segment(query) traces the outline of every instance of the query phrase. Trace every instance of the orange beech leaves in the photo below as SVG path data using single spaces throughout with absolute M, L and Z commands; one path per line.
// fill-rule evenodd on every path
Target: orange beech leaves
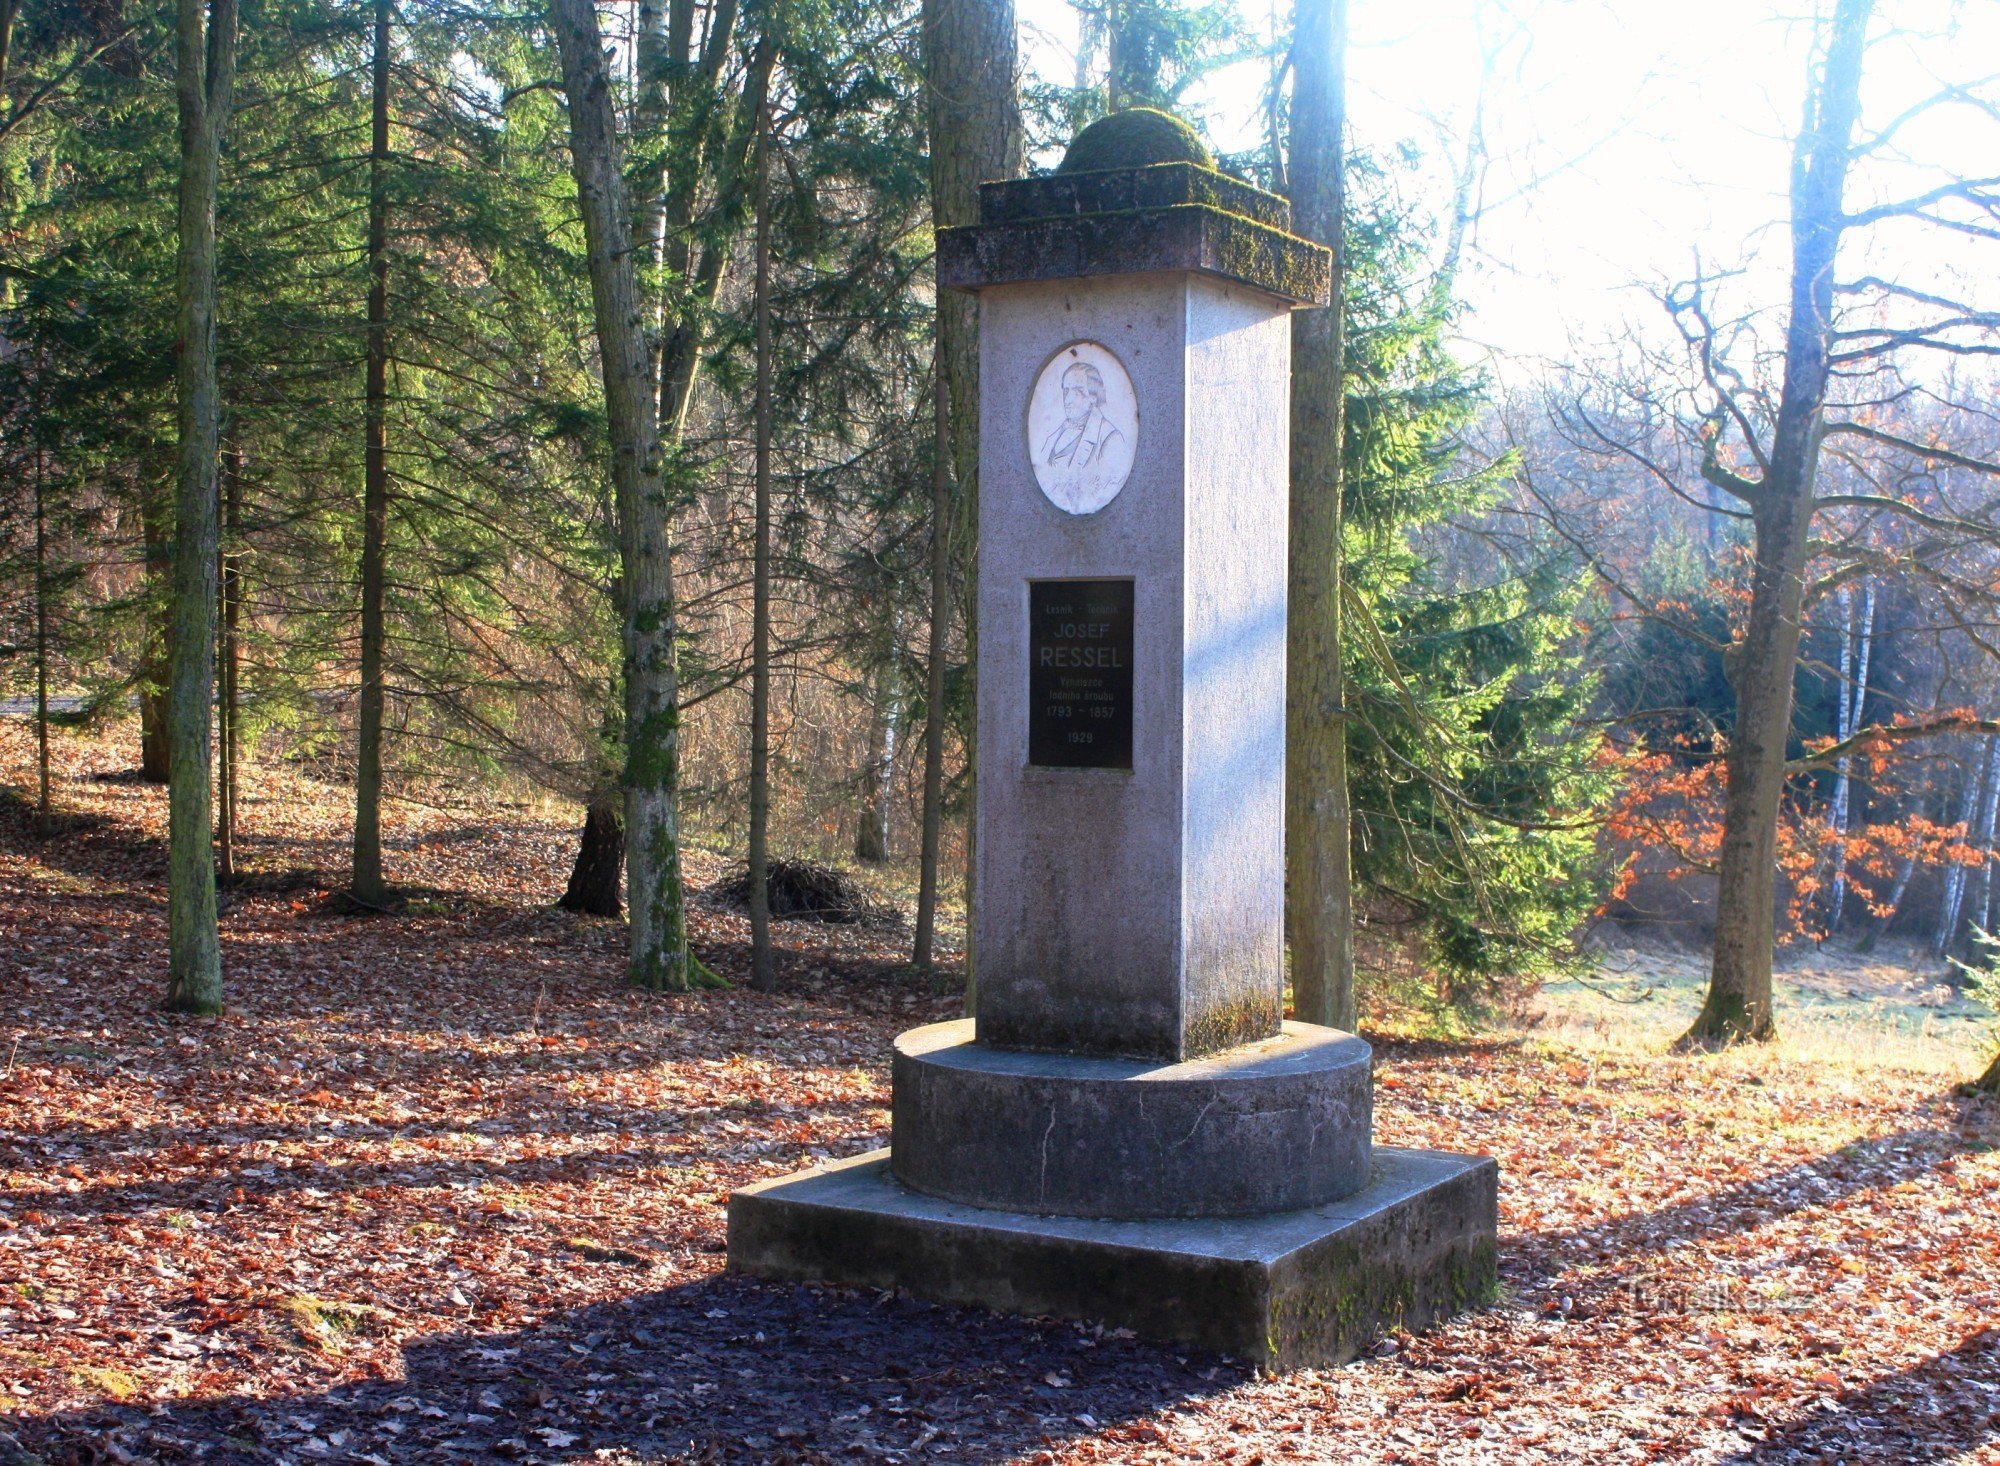
M 1820 898 L 1829 877 L 1831 853 L 1844 843 L 1847 887 L 1873 917 L 1888 916 L 1887 897 L 1904 862 L 1913 859 L 1919 867 L 1956 864 L 1977 869 L 1990 857 L 1972 842 L 1964 822 L 1941 824 L 1916 811 L 1890 821 L 1853 825 L 1839 842 L 1829 829 L 1824 801 L 1813 797 L 1810 781 L 1800 775 L 1781 807 L 1776 841 L 1783 902 L 1778 933 L 1781 942 L 1824 935 Z M 1725 739 L 1716 734 L 1704 739 L 1678 738 L 1669 749 L 1622 754 L 1622 783 L 1604 824 L 1614 866 L 1606 903 L 1624 899 L 1644 873 L 1655 870 L 1671 879 L 1714 872 L 1720 851 L 1726 784 Z M 1892 721 L 1881 740 L 1864 743 L 1854 754 L 1856 776 L 1866 776 L 1878 791 L 1894 792 L 1901 748 L 1894 732 L 1911 720 Z M 1833 745 L 1825 738 L 1807 746 L 1809 756 Z M 1973 715 L 1965 712 L 1958 722 L 1969 725 Z M 1959 726 L 1947 715 L 1943 727 Z

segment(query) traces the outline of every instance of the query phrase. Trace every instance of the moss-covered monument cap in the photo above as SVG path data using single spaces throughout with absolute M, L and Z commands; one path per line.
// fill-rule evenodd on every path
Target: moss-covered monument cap
M 1061 173 L 1094 172 L 1182 162 L 1213 170 L 1214 158 L 1192 125 L 1156 108 L 1136 107 L 1113 113 L 1085 126 L 1073 140 L 1057 171 Z
M 1187 124 L 1154 109 L 1136 108 L 1101 119 L 1079 132 L 1057 172 L 1038 177 L 981 184 L 981 223 L 938 231 L 938 278 L 942 287 L 971 292 L 1006 283 L 1152 271 L 1191 271 L 1238 282 L 1301 305 L 1323 305 L 1329 298 L 1331 255 L 1324 247 L 1291 234 L 1289 202 L 1215 170 L 1206 148 Z

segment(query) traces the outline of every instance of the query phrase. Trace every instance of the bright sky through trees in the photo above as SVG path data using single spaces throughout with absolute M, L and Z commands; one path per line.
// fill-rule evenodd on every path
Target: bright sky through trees
M 1470 123 L 1486 50 L 1495 52 L 1487 93 L 1483 211 L 1460 284 L 1471 308 L 1461 327 L 1468 342 L 1508 357 L 1568 360 L 1632 326 L 1650 335 L 1667 329 L 1665 315 L 1648 290 L 1692 275 L 1698 254 L 1710 273 L 1755 261 L 1742 301 L 1781 302 L 1789 143 L 1799 124 L 1812 0 L 1505 0 L 1351 0 L 1350 109 L 1357 143 L 1378 148 L 1413 142 L 1426 152 L 1427 206 L 1442 212 Z M 1871 130 L 1945 82 L 1969 82 L 2000 67 L 2000 5 L 1988 0 L 1892 0 L 1881 7 L 1876 35 L 1895 25 L 1904 33 L 1877 45 L 1870 57 L 1863 125 Z M 1185 99 L 1226 151 L 1259 144 L 1268 63 L 1256 59 L 1213 74 Z M 1067 0 L 1020 0 L 1025 63 L 1052 81 L 1073 78 L 1078 14 Z M 1900 133 L 1903 154 L 1973 178 L 1997 171 L 1972 149 L 1989 134 L 1941 111 Z M 1933 230 L 1922 258 L 1883 259 L 1914 285 L 1927 269 L 1949 281 L 1956 256 L 1938 257 Z M 1883 187 L 1911 194 L 1942 180 L 1941 170 L 1878 172 Z M 1245 23 L 1263 37 L 1284 17 L 1261 0 L 1241 0 Z

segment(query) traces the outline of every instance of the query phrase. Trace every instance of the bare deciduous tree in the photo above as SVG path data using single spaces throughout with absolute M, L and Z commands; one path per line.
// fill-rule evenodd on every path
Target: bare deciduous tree
M 1882 225 L 1926 226 L 1959 243 L 2000 244 L 2000 177 L 1953 177 L 1901 197 L 1858 206 L 1854 195 L 1880 191 L 1916 166 L 1900 150 L 1912 122 L 1946 108 L 1988 128 L 2000 122 L 1994 79 L 1938 90 L 1871 131 L 1863 125 L 1862 80 L 1871 42 L 1872 0 L 1840 0 L 1815 29 L 1803 119 L 1791 152 L 1788 288 L 1782 353 L 1764 352 L 1755 311 L 1724 312 L 1734 278 L 1704 275 L 1667 293 L 1666 302 L 1681 332 L 1687 373 L 1655 357 L 1622 394 L 1628 421 L 1613 424 L 1577 395 L 1558 411 L 1573 444 L 1628 461 L 1685 505 L 1748 530 L 1748 562 L 1740 622 L 1721 655 L 1736 707 L 1724 748 L 1726 774 L 1710 989 L 1684 1044 L 1770 1039 L 1774 1033 L 1772 975 L 1781 811 L 1791 779 L 1809 768 L 1833 767 L 1865 745 L 1991 728 L 1961 708 L 1931 718 L 1864 724 L 1858 713 L 1831 746 L 1792 757 L 1794 683 L 1806 614 L 1816 602 L 1870 576 L 1922 584 L 1943 620 L 1977 641 L 1979 621 L 1999 603 L 2000 575 L 1968 573 L 1955 559 L 1966 546 L 2000 546 L 2000 504 L 1991 493 L 1960 495 L 1935 484 L 1944 469 L 1975 476 L 2000 473 L 2000 463 L 1966 446 L 1979 439 L 1977 390 L 1957 387 L 1936 362 L 2000 355 L 2000 311 L 1869 272 L 1843 280 L 1840 265 L 1860 255 L 1865 232 Z M 1646 611 L 1645 597 L 1593 555 L 1615 594 Z M 1582 549 L 1595 537 L 1571 517 L 1553 513 L 1558 531 Z M 1691 377 L 1678 395 L 1661 380 Z

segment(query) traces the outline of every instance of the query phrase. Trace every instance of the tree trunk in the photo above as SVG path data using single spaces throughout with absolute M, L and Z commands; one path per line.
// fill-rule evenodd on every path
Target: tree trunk
M 1882 914 L 1874 919 L 1856 946 L 1857 952 L 1864 953 L 1872 952 L 1878 940 L 1894 923 L 1917 867 L 1917 855 L 1913 850 L 1902 862 L 1888 897 L 1882 908 Z M 1920 801 L 1919 812 L 1924 808 Z
M 169 972 L 166 1007 L 179 1011 L 216 1014 L 223 1006 L 223 980 L 217 927 L 211 778 L 218 549 L 217 460 L 219 409 L 216 350 L 216 216 L 219 152 L 232 97 L 235 62 L 235 0 L 178 0 L 177 84 L 181 148 L 178 212 L 178 390 L 179 452 L 174 555 L 173 648 L 169 717 L 171 753 L 168 884 Z
M 895 764 L 899 734 L 902 695 L 900 658 L 902 617 L 900 610 L 892 614 L 884 655 L 873 677 L 870 727 L 862 806 L 854 849 L 856 858 L 875 865 L 889 859 Z
M 1844 586 L 1839 594 L 1843 613 L 1843 634 L 1840 664 L 1842 682 L 1837 737 L 1843 743 L 1860 728 L 1865 709 L 1876 599 L 1872 578 L 1865 583 L 1862 618 L 1857 637 L 1851 624 L 1851 596 Z M 1825 936 L 1832 937 L 1840 926 L 1846 894 L 1847 837 L 1849 829 L 1852 792 L 1851 759 L 1844 754 L 1836 762 L 1836 784 L 1830 819 L 1833 842 L 1833 869 L 1830 904 Z
M 1991 910 L 1992 875 L 1996 822 L 2000 822 L 2000 738 L 1988 735 L 1985 783 L 1986 790 L 1978 834 L 1978 846 L 1983 856 L 1980 868 L 1980 892 L 1976 925 L 1982 932 L 1989 929 Z
M 1750 616 L 1745 635 L 1726 658 L 1736 693 L 1737 714 L 1727 753 L 1725 814 L 1710 985 L 1704 1007 L 1685 1039 L 1688 1043 L 1774 1038 L 1772 972 L 1776 893 L 1777 823 L 1786 780 L 1785 760 L 1791 708 L 1791 681 L 1799 640 L 1800 589 L 1807 555 L 1805 513 L 1780 505 L 1755 516 L 1756 551 Z
M 1100 49 L 1108 47 L 1108 29 L 1106 7 L 1092 3 L 1076 3 L 1072 0 L 1078 21 L 1078 39 L 1073 76 L 1073 90 L 1082 93 L 1091 89 L 1093 63 Z
M 940 227 L 977 223 L 979 183 L 1016 176 L 1024 167 L 1024 135 L 1016 86 L 1017 41 L 1013 0 L 924 0 L 921 23 L 923 59 L 928 87 L 932 221 Z M 934 528 L 934 546 L 949 554 L 965 631 L 971 706 L 976 706 L 977 625 L 978 399 L 977 304 L 969 295 L 940 291 L 937 303 L 939 369 L 948 398 L 945 408 L 952 472 L 944 487 L 957 489 L 949 517 Z M 928 776 L 929 745 L 942 749 L 943 731 L 927 729 L 926 861 L 935 868 L 942 825 L 942 776 L 934 782 Z M 919 965 L 929 965 L 928 935 L 936 898 L 934 873 L 928 909 L 919 890 Z M 933 684 L 941 692 L 943 632 L 949 620 L 933 605 Z M 976 749 L 973 726 L 963 729 L 968 791 L 975 775 Z M 966 900 L 971 905 L 976 831 L 967 829 Z M 974 1004 L 975 956 L 967 950 L 967 1011 Z M 931 699 L 929 717 L 944 716 L 943 698 Z
M 241 449 L 233 444 L 227 451 L 222 483 L 224 517 L 220 566 L 221 589 L 220 596 L 221 636 L 219 672 L 221 686 L 218 704 L 220 771 L 218 782 L 219 803 L 218 878 L 225 883 L 236 879 L 236 848 L 240 746 L 240 639 L 241 573 L 239 541 L 242 462 Z
M 46 492 L 43 474 L 43 454 L 37 446 L 34 462 L 36 728 L 38 781 L 38 830 L 46 838 L 51 832 L 49 695 L 48 690 L 49 624 L 49 585 L 46 522 Z M 4 79 L 4 67 L 0 67 L 0 80 Z
M 1352 848 L 1342 667 L 1344 336 L 1344 144 L 1346 0 L 1298 0 L 1295 17 L 1290 176 L 1294 229 L 1332 249 L 1334 262 L 1331 304 L 1294 313 L 1291 435 L 1286 810 L 1286 907 L 1295 1013 L 1299 1021 L 1352 1030 L 1357 1020 L 1353 962 Z
M 736 0 L 716 0 L 697 63 L 686 62 L 693 12 L 686 0 L 677 0 L 668 28 L 669 70 L 674 76 L 670 127 L 675 166 L 669 172 L 664 203 L 663 276 L 675 302 L 662 319 L 664 341 L 659 360 L 659 420 L 671 450 L 681 443 L 701 361 L 709 340 L 709 323 L 737 238 L 735 221 L 747 187 L 755 123 L 764 107 L 777 52 L 767 32 L 755 48 L 742 81 L 736 125 L 724 128 L 716 119 L 730 116 L 720 88 L 738 8 Z M 698 186 L 712 179 L 715 193 L 710 217 L 729 222 L 709 231 L 697 229 Z M 693 241 L 703 235 L 706 244 L 698 255 Z
M 613 463 L 625 608 L 623 628 L 626 756 L 623 774 L 630 939 L 628 976 L 636 986 L 674 990 L 719 983 L 689 951 L 676 805 L 680 732 L 675 606 L 653 361 L 632 248 L 632 227 L 602 37 L 592 0 L 551 0 L 567 95 L 573 164 L 584 230 Z
M 0 120 L 11 115 L 10 95 L 7 88 L 13 31 L 20 6 L 20 0 L 0 0 Z
M 2000 1054 L 1996 1054 L 1983 1075 L 1973 1083 L 1973 1089 L 1986 1093 L 2000 1095 Z
M 171 747 L 167 696 L 164 690 L 164 682 L 156 684 L 146 680 L 155 667 L 170 678 L 170 660 L 162 659 L 143 672 L 138 694 L 140 725 L 140 755 L 139 774 L 143 782 L 164 785 L 171 780 Z
M 943 785 L 943 747 L 946 725 L 944 706 L 949 622 L 951 613 L 949 527 L 950 521 L 950 457 L 949 410 L 942 341 L 935 354 L 933 405 L 934 440 L 932 474 L 930 625 L 928 642 L 927 695 L 919 888 L 912 961 L 919 970 L 932 970 L 936 909 L 939 888 Z
M 382 906 L 387 896 L 383 875 L 381 820 L 383 765 L 386 543 L 388 488 L 386 444 L 388 293 L 387 200 L 389 157 L 390 0 L 374 0 L 372 111 L 367 249 L 370 274 L 365 374 L 364 457 L 357 763 L 351 882 L 353 895 L 364 905 Z
M 1285 157 L 1285 126 L 1286 116 L 1284 82 L 1291 65 L 1290 53 L 1278 54 L 1273 52 L 1271 73 L 1266 83 L 1267 89 L 1264 119 L 1268 159 L 1270 191 L 1282 195 L 1289 195 L 1290 186 Z
M 1105 7 L 1107 36 L 1106 51 L 1106 114 L 1137 106 L 1156 106 L 1158 85 L 1157 66 L 1150 47 L 1138 32 L 1145 23 L 1145 5 L 1131 0 L 1116 0 Z
M 167 687 L 171 677 L 172 647 L 172 586 L 174 542 L 170 491 L 154 480 L 149 466 L 139 469 L 138 484 L 146 586 L 146 650 L 139 670 L 137 692 L 140 721 L 140 776 L 145 782 L 166 785 L 172 776 Z
M 771 535 L 772 355 L 770 308 L 769 112 L 761 108 L 756 149 L 756 216 L 754 281 L 755 359 L 753 610 L 748 869 L 752 959 L 751 986 L 760 991 L 775 991 L 776 977 L 771 943 L 768 880 L 770 651 L 770 541 Z
M 623 791 L 612 789 L 594 797 L 588 804 L 576 859 L 564 893 L 557 903 L 561 908 L 585 914 L 613 918 L 622 915 L 621 886 L 624 858 Z
M 1966 771 L 1957 824 L 1964 828 L 1964 843 L 1969 844 L 1974 838 L 1994 766 L 1993 752 L 1995 741 L 1990 734 L 1978 751 L 1974 765 Z M 1946 872 L 1937 928 L 1933 942 L 1935 954 L 1941 958 L 1951 949 L 1957 934 L 1967 876 L 1966 866 L 1954 860 L 1950 863 Z
M 1845 221 L 1843 198 L 1859 104 L 1860 77 L 1872 0 L 1837 0 L 1823 71 L 1810 89 L 1808 119 L 1795 148 L 1792 188 L 1792 275 L 1783 387 L 1766 471 L 1759 483 L 1743 485 L 1754 533 L 1750 610 L 1741 640 L 1731 648 L 1725 663 L 1738 703 L 1726 759 L 1726 796 L 1710 985 L 1704 1007 L 1681 1042 L 1688 1045 L 1774 1038 L 1772 967 L 1775 919 L 1777 823 L 1787 775 L 1785 766 L 1818 455 L 1823 433 L 1833 305 L 1833 269 Z

